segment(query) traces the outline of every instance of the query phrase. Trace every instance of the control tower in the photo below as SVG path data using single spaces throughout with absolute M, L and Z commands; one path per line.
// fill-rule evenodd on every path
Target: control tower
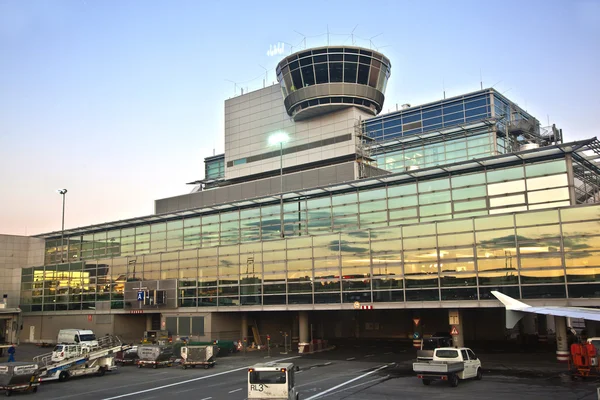
M 388 58 L 376 51 L 352 46 L 328 46 L 309 49 L 294 53 L 281 61 L 277 67 L 277 78 L 281 86 L 287 113 L 296 121 L 307 119 L 334 111 L 353 106 L 364 110 L 373 115 L 377 115 L 382 109 L 387 81 L 390 76 L 391 64 Z

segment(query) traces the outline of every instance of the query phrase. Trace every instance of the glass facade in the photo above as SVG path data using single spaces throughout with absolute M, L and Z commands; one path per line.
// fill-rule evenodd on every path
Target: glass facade
M 286 200 L 281 211 L 279 203 L 225 210 L 210 214 L 194 215 L 75 235 L 67 235 L 65 254 L 70 262 L 60 263 L 60 237 L 47 239 L 45 265 L 22 270 L 22 306 L 25 311 L 84 310 L 104 301 L 104 308 L 122 309 L 125 282 L 136 280 L 177 279 L 179 283 L 179 303 L 180 307 L 287 304 L 318 304 L 363 301 L 382 302 L 489 298 L 489 291 L 502 284 L 525 298 L 544 296 L 564 297 L 569 293 L 578 293 L 583 297 L 593 296 L 596 281 L 593 238 L 600 210 L 597 206 L 557 209 L 571 204 L 566 159 L 529 161 L 497 168 L 394 182 L 313 197 Z
M 23 269 L 21 306 L 24 311 L 87 310 L 105 301 L 113 309 L 123 308 L 124 282 L 134 280 L 179 279 L 179 307 L 342 303 L 363 302 L 387 302 L 491 299 L 491 291 L 499 288 L 516 298 L 585 298 L 600 297 L 600 205 L 584 206 L 473 217 L 400 226 L 390 226 L 250 243 L 184 250 L 133 257 L 118 257 Z
M 491 117 L 491 93 L 487 91 L 483 93 L 479 92 L 475 94 L 444 100 L 434 103 L 386 114 L 366 120 L 363 124 L 363 130 L 366 135 L 377 141 L 384 141 L 441 129 L 457 125 L 469 123 Z
M 205 179 L 219 179 L 224 178 L 225 174 L 225 161 L 224 154 L 216 156 L 205 158 Z

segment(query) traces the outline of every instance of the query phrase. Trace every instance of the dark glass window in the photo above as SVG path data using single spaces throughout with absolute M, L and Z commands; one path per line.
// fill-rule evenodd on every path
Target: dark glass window
M 569 298 L 595 298 L 600 297 L 600 284 L 588 284 L 584 285 L 568 285 L 569 294 Z
M 360 63 L 367 64 L 367 65 L 370 64 L 371 58 L 366 56 L 360 56 Z
M 370 75 L 368 83 L 368 85 L 374 88 L 378 87 L 377 86 L 377 83 L 379 76 L 380 69 L 374 66 L 372 66 L 370 70 Z
M 352 62 L 345 62 L 344 65 L 344 82 L 349 83 L 356 83 L 357 69 L 357 64 Z
M 343 61 L 343 55 L 341 54 L 329 54 L 329 61 Z
M 358 57 L 357 55 L 349 54 L 345 54 L 344 57 L 344 61 L 357 62 L 358 62 Z
M 370 70 L 369 65 L 360 64 L 358 70 L 358 82 L 359 84 L 368 85 L 369 68 Z
M 359 53 L 358 49 L 345 48 L 344 51 L 347 53 L 352 53 L 357 54 Z
M 519 288 L 517 286 L 507 287 L 491 286 L 493 287 L 480 287 L 480 299 L 485 300 L 496 299 L 491 293 L 491 291 L 497 291 L 513 298 L 518 299 L 520 298 Z
M 298 61 L 294 61 L 289 64 L 289 67 L 291 70 L 296 69 L 300 66 L 299 65 Z
M 315 74 L 316 82 L 317 84 L 328 83 L 328 64 L 324 63 L 326 64 L 316 64 L 315 67 Z
M 303 66 L 311 65 L 313 64 L 312 57 L 308 57 L 300 59 L 300 65 Z
M 314 298 L 315 305 L 316 304 L 339 303 L 340 303 L 340 293 L 315 293 Z
M 462 288 L 460 289 L 442 289 L 441 294 L 443 300 L 477 300 L 477 288 Z
M 343 80 L 343 63 L 339 63 L 333 62 L 335 63 L 330 63 L 330 82 L 342 82 Z
M 327 56 L 325 55 L 320 55 L 318 56 L 314 56 L 314 62 L 317 63 L 327 62 Z
M 444 105 L 444 114 L 448 114 L 460 111 L 463 111 L 463 106 L 461 102 L 460 104 L 452 105 Z
M 315 83 L 315 77 L 313 68 L 312 64 L 302 68 L 302 72 L 304 83 L 305 86 L 314 85 Z
M 295 90 L 297 90 L 303 87 L 302 79 L 301 77 L 300 70 L 296 69 L 291 71 L 291 74 L 293 82 L 293 87 L 292 91 Z
M 432 290 L 406 290 L 406 301 L 439 301 L 439 293 L 437 289 Z
M 425 111 L 424 109 L 423 114 L 423 119 L 424 119 L 441 116 L 442 115 L 441 108 L 436 108 L 434 109 Z
M 566 296 L 565 286 L 563 285 L 549 286 L 551 285 L 545 285 L 543 286 L 522 286 L 522 295 L 523 299 L 544 298 L 565 298 Z

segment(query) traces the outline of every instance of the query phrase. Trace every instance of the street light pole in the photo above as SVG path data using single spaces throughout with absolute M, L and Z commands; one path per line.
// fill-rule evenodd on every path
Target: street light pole
M 289 136 L 284 132 L 277 132 L 272 135 L 268 138 L 269 144 L 272 145 L 279 144 L 280 150 L 280 237 L 284 239 L 284 225 L 283 202 L 283 144 L 289 140 Z
M 62 195 L 62 218 L 61 239 L 61 263 L 64 262 L 64 226 L 65 206 L 65 196 L 66 198 L 67 189 L 60 189 L 56 191 Z

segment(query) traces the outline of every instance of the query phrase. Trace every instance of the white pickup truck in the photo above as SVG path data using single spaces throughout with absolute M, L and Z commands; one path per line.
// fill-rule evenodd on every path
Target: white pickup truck
M 417 377 L 421 379 L 424 385 L 429 385 L 432 380 L 441 380 L 448 381 L 452 387 L 457 387 L 459 380 L 474 378 L 478 380 L 482 380 L 482 373 L 481 362 L 471 350 L 467 348 L 457 348 L 447 347 L 434 349 L 433 360 L 428 362 L 417 362 L 413 363 L 413 370 L 417 373 Z

